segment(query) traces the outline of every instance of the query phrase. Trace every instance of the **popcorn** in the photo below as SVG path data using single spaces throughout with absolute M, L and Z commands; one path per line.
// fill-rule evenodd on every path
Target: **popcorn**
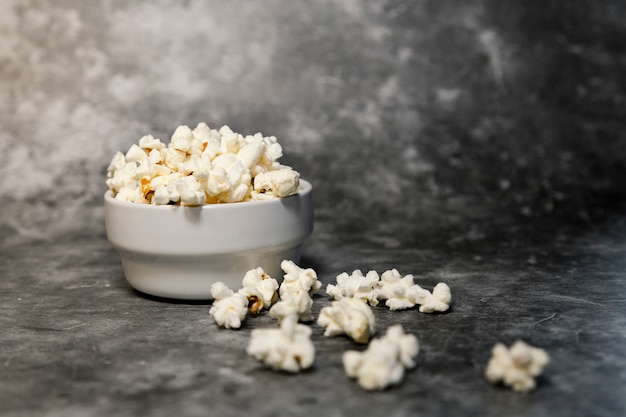
M 164 155 L 164 161 L 165 165 L 173 171 L 182 172 L 184 171 L 184 165 L 187 155 L 185 151 L 180 150 L 170 147 L 165 150 Z
M 223 183 L 230 185 L 220 195 L 222 201 L 227 202 L 233 202 L 242 201 L 247 195 L 251 187 L 250 186 L 251 178 L 249 173 L 235 154 L 221 154 L 213 159 L 212 164 L 217 169 L 223 169 L 227 176 L 227 182 Z
M 185 176 L 175 181 L 174 185 L 177 191 L 180 195 L 180 201 L 182 205 L 203 205 L 206 201 L 206 197 L 205 193 L 201 190 L 201 186 L 199 182 L 192 176 Z
M 438 283 L 433 290 L 432 295 L 429 291 L 414 283 L 413 275 L 402 276 L 395 268 L 384 272 L 381 277 L 378 287 L 377 295 L 379 299 L 386 299 L 385 305 L 392 310 L 398 310 L 411 308 L 418 304 L 420 305 L 419 311 L 424 313 L 441 312 L 447 311 L 451 302 L 451 294 L 450 289 L 446 283 Z
M 278 142 L 276 137 L 272 136 L 261 138 L 265 144 L 265 151 L 261 161 L 266 167 L 270 166 L 280 159 L 283 155 L 282 148 Z
M 384 272 L 378 285 L 378 298 L 386 300 L 385 305 L 392 310 L 399 310 L 414 307 L 417 303 L 417 293 L 420 287 L 414 283 L 413 275 L 402 276 L 395 268 Z
M 107 185 L 116 199 L 136 203 L 161 205 L 166 204 L 199 205 L 211 203 L 226 203 L 286 197 L 299 191 L 299 174 L 290 167 L 280 165 L 277 161 L 282 155 L 282 149 L 274 136 L 264 137 L 259 133 L 245 137 L 226 126 L 218 130 L 212 129 L 205 123 L 199 123 L 193 130 L 183 124 L 175 129 L 167 146 L 161 140 L 146 134 L 124 154 L 120 152 L 116 153 L 107 169 Z M 186 178 L 180 187 L 169 186 L 170 182 L 159 179 L 175 173 Z M 192 182 L 185 177 L 192 177 L 197 183 Z
M 444 312 L 448 310 L 451 302 L 451 292 L 449 286 L 444 283 L 439 283 L 433 288 L 432 295 L 429 291 L 419 287 L 416 298 L 417 302 L 420 306 L 419 311 L 425 313 L 440 312 Z
M 233 153 L 237 153 L 242 144 L 242 137 L 236 133 L 235 134 L 229 126 L 225 125 L 219 129 L 220 139 L 220 153 L 224 154 Z
M 279 289 L 280 299 L 269 311 L 271 317 L 275 318 L 281 321 L 286 317 L 292 315 L 296 315 L 300 321 L 313 321 L 313 316 L 311 311 L 313 303 L 311 295 L 318 292 L 321 287 L 321 282 L 317 280 L 317 274 L 313 269 L 309 268 L 305 269 L 301 268 L 292 261 L 284 259 L 281 263 L 281 268 L 285 273 L 283 277 L 283 281 Z
M 419 351 L 419 341 L 414 335 L 405 334 L 401 325 L 393 325 L 387 329 L 385 336 L 371 341 L 366 350 L 362 352 L 350 350 L 345 352 L 342 358 L 345 372 L 349 377 L 356 378 L 359 385 L 366 390 L 381 390 L 398 383 L 403 379 L 405 370 L 415 366 L 414 359 Z
M 285 197 L 297 192 L 299 185 L 299 173 L 290 168 L 281 168 L 277 170 L 262 172 L 255 177 L 254 184 L 255 197 L 258 199 L 277 197 Z
M 306 322 L 313 320 L 312 310 L 313 300 L 307 291 L 303 289 L 297 289 L 291 292 L 287 292 L 281 295 L 281 300 L 277 302 L 270 308 L 269 313 L 272 318 L 275 318 L 281 321 L 288 316 L 295 315 L 300 320 Z
M 239 292 L 234 292 L 221 282 L 217 282 L 212 285 L 210 290 L 214 300 L 209 312 L 213 317 L 218 325 L 230 329 L 236 329 L 241 327 L 242 322 L 245 318 L 248 312 L 248 300 L 245 295 Z
M 191 149 L 194 138 L 193 134 L 190 128 L 186 126 L 182 125 L 177 127 L 172 135 L 170 140 L 172 148 L 186 153 Z
M 252 142 L 244 145 L 237 153 L 237 157 L 243 166 L 248 170 L 254 167 L 258 162 L 263 155 L 264 149 L 263 143 L 259 142 Z
M 126 162 L 125 155 L 117 151 L 107 169 L 108 178 L 106 183 L 109 188 L 116 193 L 118 193 L 124 188 L 135 189 L 137 185 L 137 181 L 135 179 L 136 170 L 137 166 L 136 163 L 127 164 Z
M 136 188 L 122 187 L 119 191 L 116 198 L 121 201 L 137 203 L 138 202 L 142 202 L 143 198 L 142 197 L 140 188 Z
M 155 177 L 150 180 L 150 190 L 154 192 L 151 202 L 152 204 L 161 205 L 180 202 L 180 193 L 175 185 L 177 181 L 183 178 L 182 173 L 174 172 L 169 174 Z
M 330 295 L 336 300 L 346 297 L 356 298 L 364 301 L 374 306 L 378 305 L 377 293 L 376 289 L 379 281 L 379 274 L 375 271 L 370 271 L 364 276 L 361 270 L 353 270 L 352 275 L 348 275 L 345 271 L 336 277 L 336 285 L 328 284 L 326 288 L 326 293 Z
M 248 301 L 248 311 L 252 314 L 258 314 L 262 311 L 263 307 L 263 296 L 261 292 L 258 288 L 251 286 L 247 287 L 241 288 L 238 292 L 244 295 Z
M 317 278 L 316 272 L 311 268 L 302 269 L 291 260 L 283 260 L 281 263 L 281 269 L 285 272 L 282 283 L 280 287 L 280 293 L 281 297 L 288 293 L 293 292 L 300 289 L 305 290 L 308 294 L 312 295 L 318 292 L 321 287 L 321 283 Z
M 270 308 L 276 301 L 278 297 L 277 291 L 279 287 L 277 280 L 269 276 L 260 266 L 256 268 L 248 271 L 245 275 L 242 281 L 243 288 L 239 291 L 245 295 L 249 301 L 253 303 L 250 307 L 250 311 L 253 313 L 258 313 L 264 308 Z
M 518 392 L 528 392 L 536 388 L 536 382 L 534 378 L 540 375 L 549 362 L 549 357 L 544 349 L 533 347 L 518 339 L 509 349 L 504 345 L 498 342 L 492 349 L 492 354 L 485 371 L 485 377 L 493 384 L 501 383 Z
M 159 150 L 164 148 L 166 146 L 159 139 L 155 139 L 152 135 L 144 135 L 139 141 L 139 147 L 143 149 L 148 151 L 149 154 L 153 150 Z
M 210 159 L 207 157 L 200 156 L 195 153 L 187 158 L 183 164 L 183 175 L 193 175 L 194 178 L 198 180 L 207 180 L 212 166 Z
M 231 186 L 228 175 L 225 169 L 221 167 L 213 167 L 209 173 L 209 177 L 206 182 L 206 191 L 209 196 L 217 198 L 217 196 L 229 190 Z
M 315 349 L 313 344 L 310 339 L 311 332 L 311 328 L 305 325 L 299 324 L 296 316 L 288 316 L 280 324 L 280 328 L 276 329 L 254 329 L 251 333 L 251 338 L 246 350 L 247 354 L 253 357 L 273 369 L 294 373 L 310 368 L 314 362 L 315 354 Z
M 126 162 L 138 162 L 144 160 L 148 158 L 148 155 L 145 150 L 141 148 L 137 145 L 133 144 L 129 149 L 126 154 L 125 157 Z
M 320 326 L 325 327 L 324 336 L 333 336 L 346 334 L 358 343 L 367 343 L 376 330 L 375 319 L 373 312 L 369 305 L 365 302 L 356 298 L 342 298 L 337 301 L 333 301 L 331 305 L 323 308 L 320 313 L 317 322 Z

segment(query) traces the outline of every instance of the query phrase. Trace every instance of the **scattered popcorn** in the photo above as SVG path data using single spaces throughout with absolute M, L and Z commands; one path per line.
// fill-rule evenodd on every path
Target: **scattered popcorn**
M 378 284 L 377 298 L 386 300 L 385 305 L 392 310 L 398 310 L 410 308 L 417 304 L 416 293 L 416 289 L 419 288 L 414 282 L 413 274 L 403 276 L 395 269 L 384 271 Z
M 450 289 L 447 284 L 443 283 L 437 284 L 431 293 L 414 282 L 414 278 L 411 274 L 403 276 L 394 268 L 383 273 L 378 284 L 377 295 L 379 299 L 386 300 L 385 305 L 392 310 L 398 310 L 411 308 L 419 304 L 420 306 L 419 311 L 424 313 L 441 312 L 447 311 L 451 302 L 451 294 Z
M 313 320 L 312 310 L 313 300 L 309 294 L 309 293 L 302 289 L 298 289 L 293 291 L 284 293 L 281 297 L 280 301 L 277 302 L 270 308 L 269 313 L 271 317 L 282 321 L 285 317 L 295 315 L 300 321 L 307 322 Z
M 242 281 L 242 287 L 239 291 L 245 295 L 249 302 L 249 309 L 251 313 L 256 314 L 260 312 L 263 308 L 268 309 L 277 301 L 278 295 L 277 291 L 279 287 L 277 280 L 269 276 L 260 266 L 256 268 L 248 271 L 245 275 Z
M 302 289 L 311 295 L 317 293 L 321 287 L 321 283 L 317 278 L 316 272 L 311 268 L 301 268 L 292 261 L 290 260 L 283 260 L 281 263 L 281 268 L 284 272 L 283 282 L 280 287 L 280 293 L 281 297 L 287 293 Z
M 346 334 L 358 343 L 367 343 L 376 330 L 375 318 L 371 308 L 367 303 L 359 299 L 344 297 L 323 308 L 319 314 L 317 322 L 320 326 L 325 327 L 325 336 L 333 336 Z
M 416 298 L 417 302 L 420 306 L 419 311 L 425 313 L 440 312 L 444 312 L 448 310 L 451 302 L 451 292 L 449 286 L 444 283 L 438 283 L 433 289 L 432 293 L 425 289 L 419 287 Z
M 301 268 L 292 261 L 288 260 L 281 261 L 281 268 L 285 273 L 279 289 L 280 300 L 270 308 L 270 316 L 281 321 L 286 317 L 292 315 L 296 315 L 300 321 L 313 321 L 313 316 L 311 311 L 313 303 L 312 295 L 319 291 L 322 282 L 318 281 L 316 272 L 310 268 L 305 269 Z
M 263 137 L 260 133 L 244 136 L 231 130 L 227 125 L 218 130 L 212 129 L 205 123 L 200 123 L 192 130 L 184 125 L 176 127 L 168 145 L 150 135 L 143 136 L 137 144 L 133 144 L 125 154 L 117 151 L 107 169 L 107 185 L 116 199 L 136 203 L 162 205 L 168 204 L 195 205 L 236 202 L 286 197 L 299 191 L 299 173 L 276 162 L 282 155 L 282 148 L 275 137 Z M 174 182 L 171 174 L 178 174 Z
M 387 329 L 385 336 L 371 341 L 366 350 L 362 352 L 350 350 L 345 352 L 342 358 L 345 372 L 349 377 L 356 378 L 360 386 L 366 390 L 381 390 L 400 382 L 404 376 L 405 369 L 413 368 L 415 364 L 414 359 L 419 351 L 419 341 L 414 335 L 405 334 L 401 325 L 393 325 Z
M 336 300 L 346 297 L 356 298 L 364 301 L 374 306 L 378 304 L 377 292 L 377 288 L 379 281 L 379 274 L 375 271 L 370 271 L 364 276 L 361 270 L 353 270 L 351 276 L 344 272 L 336 277 L 336 285 L 332 284 L 328 284 L 325 291 Z
M 217 282 L 212 285 L 210 290 L 214 300 L 209 312 L 213 317 L 218 325 L 230 329 L 236 329 L 241 327 L 242 322 L 245 318 L 248 312 L 248 300 L 245 295 L 239 292 L 234 292 L 221 282 Z
M 549 357 L 544 349 L 533 347 L 518 339 L 509 349 L 505 345 L 498 343 L 492 348 L 492 354 L 485 371 L 485 376 L 493 384 L 501 383 L 518 392 L 528 392 L 536 388 L 536 382 L 534 378 L 540 375 L 549 362 Z
M 329 284 L 325 290 L 335 301 L 321 310 L 316 323 L 324 328 L 324 336 L 346 335 L 358 343 L 369 343 L 365 351 L 346 351 L 342 358 L 345 373 L 366 390 L 382 390 L 401 382 L 407 369 L 414 368 L 420 342 L 413 334 L 405 334 L 401 324 L 390 326 L 384 336 L 370 341 L 376 331 L 376 323 L 372 308 L 382 299 L 391 310 L 406 309 L 419 304 L 421 312 L 448 311 L 451 299 L 450 288 L 444 283 L 437 284 L 431 292 L 414 283 L 412 274 L 403 276 L 394 268 L 380 275 L 374 270 L 364 275 L 360 270 L 338 275 L 336 285 Z M 280 266 L 284 273 L 281 286 L 260 267 L 248 271 L 242 281 L 242 288 L 235 293 L 220 281 L 211 287 L 211 293 L 215 299 L 210 311 L 217 324 L 226 328 L 239 328 L 248 312 L 256 314 L 269 307 L 269 315 L 279 320 L 279 329 L 253 329 L 246 352 L 274 370 L 297 372 L 312 367 L 316 352 L 310 338 L 312 329 L 298 321 L 312 321 L 313 295 L 322 287 L 316 273 L 312 268 L 302 268 L 290 260 L 283 260 Z M 492 382 L 502 382 L 519 391 L 528 391 L 536 386 L 533 377 L 539 374 L 548 362 L 547 354 L 543 351 L 518 342 L 509 350 L 501 344 L 496 345 L 484 375 Z M 219 145 L 244 156 L 236 161 L 232 155 L 217 161 L 227 176 L 246 175 L 240 168 L 253 164 L 267 163 L 265 154 L 261 154 L 259 146 L 247 146 L 258 143 L 262 137 L 240 137 L 225 128 L 222 133 L 228 136 L 228 141 Z M 155 181 L 154 199 L 163 193 L 163 198 L 180 197 L 186 191 L 195 189 L 204 176 L 194 174 L 209 168 L 196 159 L 190 159 L 187 166 L 194 177 L 185 177 L 177 171 Z M 182 129 L 176 143 L 178 148 L 194 147 L 187 131 Z M 214 132 L 200 125 L 199 129 L 203 138 L 214 138 Z M 122 166 L 122 158 L 117 155 L 111 165 Z M 212 146 L 217 148 L 217 140 Z
M 311 331 L 311 327 L 297 323 L 297 317 L 292 315 L 282 320 L 278 329 L 254 329 L 251 333 L 251 338 L 246 350 L 248 354 L 273 369 L 295 373 L 311 367 L 314 361 L 315 353 L 315 349 L 313 344 L 310 339 Z

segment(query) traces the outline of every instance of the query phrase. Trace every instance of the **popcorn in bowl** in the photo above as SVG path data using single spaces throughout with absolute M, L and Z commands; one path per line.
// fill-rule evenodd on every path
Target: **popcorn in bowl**
M 106 183 L 116 199 L 128 202 L 159 205 L 186 205 L 193 206 L 218 203 L 227 203 L 287 197 L 299 191 L 299 173 L 288 166 L 280 164 L 278 160 L 282 155 L 282 147 L 274 136 L 265 137 L 259 133 L 247 136 L 234 132 L 226 125 L 217 130 L 212 129 L 205 123 L 199 123 L 193 130 L 183 125 L 176 128 L 168 145 L 150 135 L 144 136 L 125 153 L 117 152 L 108 166 Z

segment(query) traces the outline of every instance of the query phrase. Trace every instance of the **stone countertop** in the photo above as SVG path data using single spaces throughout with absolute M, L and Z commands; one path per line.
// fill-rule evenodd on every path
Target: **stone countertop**
M 393 312 L 382 306 L 373 307 L 381 335 L 390 324 L 399 323 L 422 342 L 416 368 L 407 372 L 401 384 L 381 392 L 366 392 L 344 374 L 341 363 L 342 351 L 363 348 L 343 337 L 325 338 L 321 326 L 311 324 L 317 357 L 313 369 L 293 376 L 268 370 L 244 353 L 252 328 L 276 326 L 267 313 L 249 319 L 237 331 L 218 328 L 208 313 L 209 303 L 156 299 L 133 291 L 125 281 L 118 255 L 107 241 L 102 225 L 96 233 L 75 233 L 52 239 L 7 239 L 0 248 L 0 294 L 2 342 L 0 353 L 0 416 L 52 415 L 101 416 L 148 415 L 154 416 L 255 415 L 352 416 L 368 415 L 595 416 L 618 416 L 626 412 L 624 347 L 626 342 L 626 221 L 618 215 L 605 216 L 602 222 L 584 226 L 568 223 L 526 224 L 522 218 L 502 220 L 492 231 L 476 229 L 476 217 L 471 221 L 457 212 L 468 223 L 434 220 L 454 217 L 454 212 L 440 218 L 432 212 L 422 211 L 423 222 L 407 223 L 400 218 L 375 218 L 368 227 L 358 223 L 349 227 L 319 212 L 313 236 L 305 244 L 301 265 L 315 268 L 323 284 L 333 282 L 338 273 L 355 269 L 384 271 L 395 266 L 402 274 L 412 273 L 420 284 L 429 289 L 440 281 L 448 283 L 454 296 L 451 310 L 444 314 L 424 314 L 415 309 Z M 494 342 L 509 344 L 518 339 L 545 349 L 552 359 L 533 392 L 524 395 L 489 383 L 482 376 Z M 419 243 L 404 246 L 382 231 L 403 229 Z M 331 301 L 323 291 L 315 296 L 314 314 Z M 348 213 L 338 216 L 345 221 L 352 216 Z
M 362 2 L 150 2 L 89 4 L 68 0 L 32 8 L 18 1 L 3 2 L 0 25 L 5 41 L 0 56 L 0 125 L 0 405 L 0 416 L 292 416 L 465 416 L 612 417 L 626 415 L 626 187 L 626 132 L 624 119 L 626 52 L 625 2 L 380 1 Z M 428 289 L 443 281 L 452 289 L 453 305 L 446 314 L 422 314 L 416 309 L 391 312 L 383 306 L 373 308 L 380 332 L 398 322 L 422 343 L 415 368 L 407 372 L 401 384 L 381 392 L 366 392 L 344 374 L 340 357 L 346 349 L 363 349 L 344 337 L 325 338 L 321 327 L 310 324 L 317 353 L 313 369 L 293 376 L 268 370 L 244 353 L 252 329 L 277 324 L 266 314 L 248 320 L 237 332 L 218 328 L 209 314 L 210 303 L 163 300 L 139 294 L 125 282 L 119 256 L 105 238 L 102 203 L 106 166 L 115 151 L 127 148 L 147 132 L 166 139 L 176 125 L 204 121 L 215 127 L 230 123 L 236 131 L 276 135 L 284 146 L 284 163 L 294 167 L 315 186 L 315 230 L 303 248 L 302 266 L 314 268 L 323 284 L 332 283 L 340 272 L 397 269 Z M 488 383 L 483 375 L 493 344 L 519 340 L 546 349 L 551 359 L 534 392 L 521 394 Z M 323 291 L 315 296 L 314 315 L 331 302 Z

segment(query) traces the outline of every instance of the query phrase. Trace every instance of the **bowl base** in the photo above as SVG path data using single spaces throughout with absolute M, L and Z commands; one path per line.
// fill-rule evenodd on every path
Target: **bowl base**
M 270 252 L 196 257 L 190 256 L 182 258 L 132 254 L 120 252 L 124 274 L 129 284 L 135 289 L 143 293 L 159 297 L 174 299 L 199 300 L 213 300 L 210 289 L 215 282 L 221 281 L 235 292 L 242 287 L 242 281 L 247 271 L 260 267 L 269 275 L 281 283 L 283 274 L 279 264 L 284 260 L 291 260 L 298 263 L 300 258 L 300 248 Z

